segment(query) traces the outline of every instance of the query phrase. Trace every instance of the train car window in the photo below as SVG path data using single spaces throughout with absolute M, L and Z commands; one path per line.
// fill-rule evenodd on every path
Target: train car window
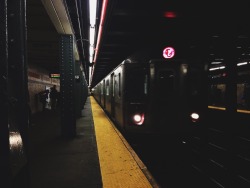
M 116 84 L 115 80 L 115 76 L 113 74 L 112 76 L 112 81 L 113 79 L 112 84 L 113 82 L 112 87 L 112 94 L 114 98 L 115 95 L 115 82 Z
M 119 73 L 118 76 L 118 94 L 120 98 L 121 96 L 121 73 Z
M 106 94 L 108 97 L 109 93 L 109 80 L 107 80 L 106 83 Z
M 106 83 L 105 85 L 105 80 L 103 80 L 102 89 L 103 91 L 102 92 L 105 96 L 105 89 Z
M 103 87 L 101 83 L 101 95 L 103 95 Z
M 114 87 L 113 86 L 114 96 L 113 94 L 114 98 L 117 94 L 118 92 L 117 84 L 118 86 L 117 81 L 117 75 L 115 75 L 114 78 L 114 85 L 113 83 Z
M 147 95 L 148 91 L 148 75 L 145 75 L 144 82 L 144 94 Z
M 159 96 L 165 98 L 165 97 L 173 94 L 174 92 L 174 86 L 175 76 L 174 71 L 170 70 L 161 70 L 163 71 L 159 71 L 158 74 L 157 81 Z

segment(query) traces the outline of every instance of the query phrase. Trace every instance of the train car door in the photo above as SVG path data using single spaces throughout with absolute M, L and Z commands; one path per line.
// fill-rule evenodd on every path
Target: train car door
M 106 81 L 104 78 L 102 88 L 103 89 L 102 102 L 103 108 L 106 109 Z
M 115 87 L 114 83 L 115 85 L 115 80 L 114 73 L 112 73 L 111 76 L 111 80 L 109 81 L 111 81 L 110 85 L 111 93 L 111 116 L 114 117 L 115 113 L 115 103 L 114 99 L 115 93 L 115 88 L 113 87 Z

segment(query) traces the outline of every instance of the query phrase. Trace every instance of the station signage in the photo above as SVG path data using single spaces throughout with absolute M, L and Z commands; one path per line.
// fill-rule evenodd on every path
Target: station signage
M 163 57 L 167 59 L 173 58 L 175 54 L 175 49 L 172 47 L 166 47 L 165 49 L 164 47 L 163 53 Z
M 60 74 L 56 73 L 51 73 L 50 76 L 50 78 L 60 78 Z

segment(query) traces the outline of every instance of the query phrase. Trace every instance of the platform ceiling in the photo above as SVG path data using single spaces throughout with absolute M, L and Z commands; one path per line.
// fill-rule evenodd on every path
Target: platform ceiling
M 191 53 L 202 59 L 213 59 L 220 58 L 227 53 L 228 46 L 234 46 L 241 59 L 249 59 L 249 42 L 250 26 L 249 5 L 244 1 L 216 1 L 212 0 L 208 1 L 160 0 L 149 1 L 141 0 L 108 0 L 102 35 L 96 61 L 91 65 L 88 60 L 88 27 L 89 23 L 88 10 L 88 0 L 60 0 L 56 1 L 48 0 L 27 0 L 27 22 L 28 44 L 28 59 L 30 64 L 38 64 L 43 67 L 52 72 L 57 72 L 59 69 L 58 54 L 58 34 L 67 34 L 71 33 L 75 36 L 78 52 L 77 57 L 81 63 L 87 78 L 89 77 L 89 67 L 94 66 L 92 82 L 88 84 L 92 87 L 108 74 L 113 69 L 126 58 L 133 53 L 146 47 L 156 47 L 160 49 L 166 46 L 172 46 L 177 49 L 176 54 L 182 57 L 188 57 Z M 103 1 L 99 0 L 98 3 L 97 29 L 98 31 L 100 21 L 101 9 Z

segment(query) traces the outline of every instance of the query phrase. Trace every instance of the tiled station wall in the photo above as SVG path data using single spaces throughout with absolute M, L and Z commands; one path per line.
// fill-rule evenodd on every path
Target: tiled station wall
M 57 90 L 60 91 L 60 79 L 58 78 L 50 78 L 49 72 L 40 68 L 34 67 L 35 66 L 30 66 L 27 73 L 28 75 L 28 86 L 30 101 L 29 101 L 32 114 L 37 112 L 42 111 L 42 105 L 40 101 L 39 100 L 39 92 L 43 91 L 47 88 L 45 87 L 51 87 L 54 85 L 56 85 Z

